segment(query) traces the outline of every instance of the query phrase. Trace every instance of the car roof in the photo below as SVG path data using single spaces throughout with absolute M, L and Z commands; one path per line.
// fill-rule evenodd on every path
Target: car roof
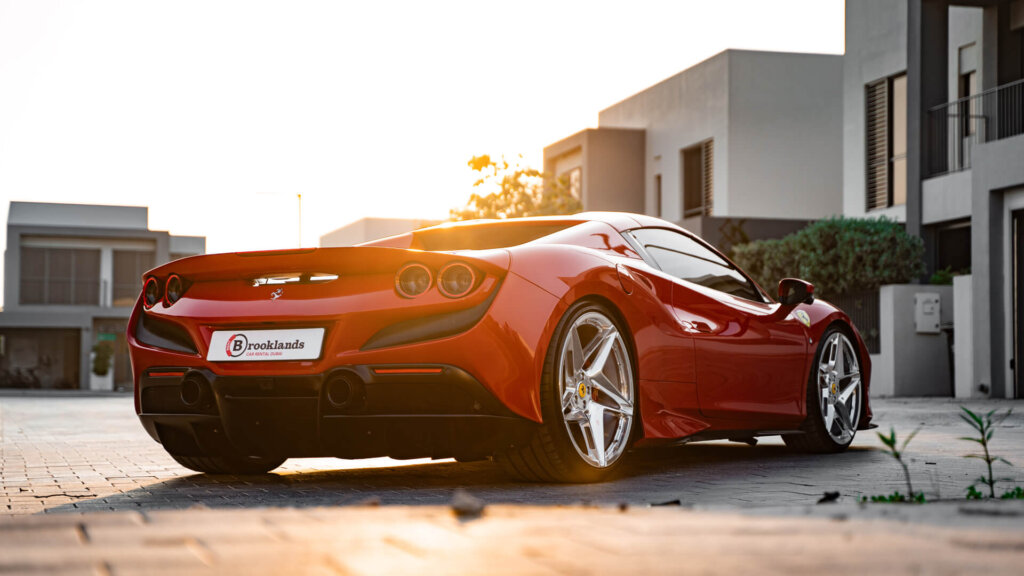
M 621 212 L 592 211 L 569 215 L 561 215 L 498 219 L 481 219 L 444 223 L 393 236 L 362 243 L 360 246 L 369 246 L 439 250 L 474 249 L 471 242 L 462 247 L 452 247 L 447 245 L 447 241 L 423 243 L 428 238 L 440 239 L 451 238 L 453 234 L 468 233 L 477 229 L 492 229 L 496 232 L 502 230 L 508 233 L 520 228 L 551 228 L 551 231 L 539 231 L 538 235 L 510 241 L 508 247 L 539 239 L 562 229 L 589 222 L 598 222 L 606 224 L 620 233 L 642 227 L 658 227 L 672 229 L 691 235 L 688 231 L 670 222 L 646 215 Z
M 611 226 L 620 232 L 640 227 L 663 227 L 683 230 L 679 226 L 667 221 L 647 215 L 623 212 L 601 211 L 592 211 L 569 215 L 539 216 L 502 219 L 481 219 L 442 223 L 431 227 L 420 229 L 427 230 L 446 228 L 478 226 L 499 223 L 511 226 L 518 224 L 528 225 L 534 223 L 579 223 L 591 221 L 603 222 Z

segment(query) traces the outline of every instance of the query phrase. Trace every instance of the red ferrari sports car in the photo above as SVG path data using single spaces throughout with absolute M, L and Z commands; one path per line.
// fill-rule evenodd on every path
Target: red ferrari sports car
M 352 247 L 217 254 L 179 259 L 148 272 L 127 329 L 135 383 L 135 408 L 144 427 L 184 467 L 208 473 L 264 473 L 292 457 L 495 459 L 519 478 L 553 481 L 595 481 L 616 470 L 633 444 L 724 439 L 752 442 L 755 436 L 780 435 L 792 448 L 818 452 L 841 452 L 872 419 L 868 398 L 869 355 L 860 336 L 845 313 L 813 296 L 813 286 L 795 278 L 780 281 L 777 301 L 717 250 L 677 225 L 647 216 L 619 213 L 588 213 L 579 215 L 445 224 Z

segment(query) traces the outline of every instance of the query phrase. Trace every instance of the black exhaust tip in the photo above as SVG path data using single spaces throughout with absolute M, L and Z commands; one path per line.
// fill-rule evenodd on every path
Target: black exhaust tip
M 210 398 L 210 384 L 202 374 L 193 370 L 187 374 L 182 382 L 180 396 L 182 402 L 185 406 L 192 407 L 198 406 Z
M 356 373 L 349 371 L 343 371 L 330 375 L 324 386 L 324 396 L 331 407 L 337 410 L 355 410 L 361 406 L 365 397 L 365 386 L 363 381 Z

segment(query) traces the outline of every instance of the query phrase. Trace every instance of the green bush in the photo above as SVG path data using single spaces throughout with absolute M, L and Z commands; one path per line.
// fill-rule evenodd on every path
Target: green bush
M 920 238 L 909 236 L 898 222 L 888 219 L 834 217 L 818 221 L 795 233 L 780 239 L 761 240 L 733 247 L 734 261 L 770 292 L 781 278 L 790 277 L 801 278 L 815 284 L 816 294 L 832 296 L 873 289 L 886 284 L 906 283 L 918 277 L 924 272 L 923 255 L 923 243 Z
M 93 346 L 92 350 L 95 354 L 92 364 L 92 372 L 98 376 L 106 376 L 109 372 L 114 351 L 112 344 L 106 341 L 102 341 Z

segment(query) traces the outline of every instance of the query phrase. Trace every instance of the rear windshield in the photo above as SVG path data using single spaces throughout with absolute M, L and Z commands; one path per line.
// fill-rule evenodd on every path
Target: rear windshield
M 430 251 L 479 250 L 505 248 L 530 242 L 576 225 L 580 222 L 517 222 L 513 221 L 429 229 L 413 232 L 412 248 Z

